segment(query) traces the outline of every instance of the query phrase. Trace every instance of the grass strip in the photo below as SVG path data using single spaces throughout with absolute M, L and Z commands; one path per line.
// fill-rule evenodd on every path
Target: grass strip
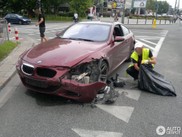
M 0 44 L 0 61 L 1 61 L 6 57 L 7 57 L 10 52 L 11 54 L 11 52 L 17 45 L 17 44 L 11 41 L 6 41 L 2 44 Z

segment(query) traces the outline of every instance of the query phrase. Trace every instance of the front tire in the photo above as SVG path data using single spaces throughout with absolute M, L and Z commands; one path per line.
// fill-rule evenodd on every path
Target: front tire
M 99 80 L 100 81 L 106 82 L 107 80 L 108 73 L 109 69 L 108 63 L 105 61 L 101 61 L 99 64 L 100 73 Z

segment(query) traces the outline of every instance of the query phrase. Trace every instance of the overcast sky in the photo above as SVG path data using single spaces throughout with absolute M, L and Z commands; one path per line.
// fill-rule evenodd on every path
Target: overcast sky
M 167 1 L 174 9 L 175 5 L 176 0 L 156 0 L 159 1 Z M 178 1 L 180 1 L 180 8 L 182 8 L 182 0 L 177 0 L 177 7 L 178 5 Z

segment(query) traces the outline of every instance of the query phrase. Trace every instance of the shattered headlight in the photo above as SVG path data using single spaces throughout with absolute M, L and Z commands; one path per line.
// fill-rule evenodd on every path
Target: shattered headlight
M 88 84 L 91 83 L 98 81 L 99 76 L 100 72 L 99 68 L 98 67 L 98 62 L 96 61 L 91 61 L 93 62 L 89 62 L 81 64 L 73 68 L 71 68 L 71 69 L 64 77 L 64 78 L 76 81 L 80 83 Z

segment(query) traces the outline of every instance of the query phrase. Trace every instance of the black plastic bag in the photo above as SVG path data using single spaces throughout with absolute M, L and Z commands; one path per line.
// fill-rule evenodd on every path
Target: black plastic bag
M 166 96 L 176 96 L 175 90 L 172 84 L 164 78 L 164 76 L 160 74 L 155 71 L 150 67 L 147 66 L 149 65 L 143 65 L 143 63 L 140 67 L 139 76 L 138 85 L 139 89 L 143 90 L 156 94 Z

